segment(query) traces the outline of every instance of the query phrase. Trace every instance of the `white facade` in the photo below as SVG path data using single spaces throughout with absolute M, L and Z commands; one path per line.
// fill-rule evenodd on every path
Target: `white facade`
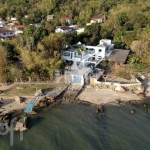
M 24 33 L 23 32 L 22 30 L 16 30 L 15 33 L 15 35 L 20 34 Z
M 103 19 L 98 19 L 96 20 L 91 20 L 90 23 L 93 24 L 91 23 L 96 23 L 97 22 L 98 23 L 102 23 L 103 21 Z
M 14 32 L 13 31 L 2 28 L 0 30 L 0 37 L 3 38 L 10 38 L 15 36 Z
M 5 25 L 5 21 L 0 18 L 0 27 L 4 27 Z
M 100 41 L 99 45 L 95 46 L 91 46 L 80 44 L 76 44 L 78 45 L 71 46 L 62 51 L 62 53 L 63 57 L 66 62 L 70 61 L 77 64 L 82 64 L 82 66 L 84 66 L 88 64 L 89 63 L 95 64 L 95 66 L 101 62 L 101 61 L 106 59 L 107 55 L 114 49 L 114 44 L 111 44 L 111 40 L 103 40 L 105 39 L 101 40 Z M 82 47 L 86 48 L 86 52 L 82 52 L 82 54 L 79 54 L 77 51 L 78 47 L 79 48 Z
M 15 17 L 11 17 L 10 21 L 16 21 L 19 20 Z
M 80 28 L 76 29 L 77 33 L 79 34 L 84 32 L 85 28 L 83 27 L 84 28 Z
M 72 29 L 70 28 L 60 28 L 62 27 L 58 28 L 54 31 L 57 33 L 67 33 L 72 31 Z

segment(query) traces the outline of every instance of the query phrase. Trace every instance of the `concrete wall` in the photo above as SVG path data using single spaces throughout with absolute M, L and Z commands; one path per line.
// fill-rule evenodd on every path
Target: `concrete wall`
M 95 85 L 101 86 L 102 89 L 103 87 L 106 88 L 106 87 L 111 89 L 115 89 L 118 85 L 119 86 L 126 88 L 128 90 L 133 90 L 140 87 L 142 85 L 141 82 L 126 83 L 126 84 L 115 82 L 102 82 L 98 81 L 94 78 L 90 77 L 90 84 Z

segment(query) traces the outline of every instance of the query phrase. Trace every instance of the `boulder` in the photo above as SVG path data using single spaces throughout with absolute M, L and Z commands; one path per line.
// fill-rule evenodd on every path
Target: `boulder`
M 17 96 L 15 96 L 15 101 L 20 104 L 22 101 L 21 102 L 21 97 Z
M 32 115 L 36 115 L 38 113 L 32 110 L 30 113 Z
M 116 104 L 120 104 L 121 101 L 118 99 L 116 99 L 115 102 Z
M 127 91 L 122 87 L 119 85 L 115 88 L 116 91 L 124 93 L 125 92 Z
M 138 96 L 142 99 L 146 98 L 145 97 L 144 93 L 140 93 L 136 95 Z
M 1 91 L 0 89 L 0 94 L 3 93 L 2 89 Z
M 16 121 L 14 129 L 16 130 L 14 131 L 23 131 L 27 130 L 26 123 L 27 125 L 27 117 L 20 117 L 22 118 L 18 118 L 20 119 Z
M 144 87 L 142 85 L 137 87 L 137 90 L 139 93 L 143 93 L 144 91 Z
M 130 111 L 131 114 L 134 114 L 135 112 L 132 108 Z
M 42 107 L 46 107 L 46 104 L 44 102 L 40 102 L 39 106 Z
M 104 113 L 106 111 L 104 107 L 103 106 L 99 106 L 96 110 L 96 112 L 97 114 L 102 113 Z
M 55 99 L 53 97 L 47 96 L 46 99 L 48 99 L 51 103 L 55 102 Z
M 149 85 L 146 90 L 146 92 L 145 90 L 146 96 L 150 96 L 150 85 Z

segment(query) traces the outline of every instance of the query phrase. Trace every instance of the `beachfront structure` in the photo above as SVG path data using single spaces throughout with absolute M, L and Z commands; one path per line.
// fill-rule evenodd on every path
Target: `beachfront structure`
M 82 44 L 79 42 L 78 44 L 66 47 L 67 48 L 63 49 L 62 54 L 63 57 L 65 62 L 67 63 L 74 64 L 78 66 L 86 67 L 87 65 L 92 64 L 92 66 L 96 66 L 97 65 L 103 60 L 105 60 L 110 53 L 114 48 L 114 44 L 111 43 L 111 40 L 107 40 L 103 39 L 101 41 L 100 39 L 99 45 L 95 46 L 90 46 Z M 83 51 L 79 49 L 84 49 L 82 48 L 86 49 Z
M 79 43 L 75 45 L 69 46 L 62 50 L 62 55 L 64 59 L 64 60 L 70 67 L 71 74 L 73 83 L 79 83 L 83 85 L 86 81 L 87 80 L 88 82 L 89 76 L 92 72 L 93 73 L 94 70 L 99 63 L 103 60 L 107 60 L 107 59 L 110 54 L 114 49 L 114 44 L 111 43 L 111 40 L 108 40 L 102 39 L 97 46 L 90 46 Z

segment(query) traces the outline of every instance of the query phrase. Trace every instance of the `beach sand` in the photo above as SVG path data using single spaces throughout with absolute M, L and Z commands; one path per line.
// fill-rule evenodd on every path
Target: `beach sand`
M 123 93 L 119 92 L 109 89 L 98 89 L 90 88 L 86 88 L 79 96 L 78 98 L 81 100 L 96 104 L 104 104 L 111 103 L 115 102 L 116 99 L 120 101 L 122 101 L 126 102 L 132 100 L 140 100 L 142 99 L 135 94 L 130 92 L 127 92 Z
M 123 93 L 119 92 L 109 89 L 95 89 L 91 87 L 92 88 L 85 88 L 85 89 L 78 97 L 80 100 L 85 101 L 96 104 L 104 104 L 111 103 L 115 102 L 116 99 L 120 101 L 124 101 L 124 102 L 132 100 L 140 100 L 142 99 L 135 94 L 130 92 L 127 92 Z M 24 110 L 28 104 L 34 97 L 35 96 L 26 96 L 24 102 L 18 103 L 15 100 L 15 96 L 13 97 L 4 96 L 0 96 L 0 98 L 3 98 L 0 101 L 1 102 L 0 107 L 0 111 L 3 115 L 4 114 L 10 111 L 20 109 Z M 0 86 L 0 90 L 6 90 L 14 86 L 16 84 L 12 84 L 10 85 L 6 85 Z

